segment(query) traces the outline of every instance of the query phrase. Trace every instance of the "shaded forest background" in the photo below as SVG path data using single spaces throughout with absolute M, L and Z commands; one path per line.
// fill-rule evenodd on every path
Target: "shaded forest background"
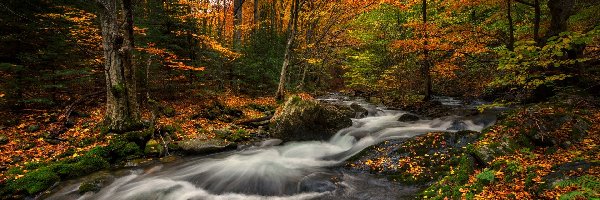
M 595 14 L 599 10 L 597 1 L 572 1 L 573 5 L 562 15 L 569 28 L 559 35 L 554 29 L 549 6 L 553 2 L 535 1 L 540 13 L 534 11 L 533 2 L 515 1 L 429 1 L 429 21 L 423 27 L 420 2 L 384 1 L 300 1 L 297 23 L 292 23 L 294 1 L 273 0 L 257 1 L 221 1 L 149 0 L 135 2 L 134 14 L 135 43 L 136 51 L 134 56 L 140 91 L 159 100 L 174 100 L 207 91 L 226 91 L 243 94 L 260 95 L 272 94 L 277 86 L 287 40 L 293 26 L 297 26 L 293 39 L 291 60 L 285 85 L 288 90 L 315 92 L 340 90 L 372 96 L 379 96 L 389 103 L 419 101 L 423 92 L 421 66 L 423 62 L 422 52 L 427 49 L 434 94 L 452 96 L 479 97 L 483 95 L 513 94 L 514 98 L 529 94 L 533 90 L 555 85 L 557 81 L 568 79 L 594 92 L 597 67 L 591 67 L 598 55 L 597 26 L 599 21 Z M 105 90 L 103 86 L 102 47 L 96 4 L 85 1 L 11 1 L 2 2 L 1 50 L 0 55 L 2 81 L 1 102 L 3 119 L 11 119 L 10 114 L 49 108 L 61 108 L 95 91 Z M 570 61 L 553 62 L 567 56 Z

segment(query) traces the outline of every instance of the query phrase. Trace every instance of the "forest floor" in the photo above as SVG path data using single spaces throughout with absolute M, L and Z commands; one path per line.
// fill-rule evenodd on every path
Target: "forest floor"
M 104 105 L 82 105 L 72 112 L 68 126 L 56 119 L 62 114 L 63 110 L 42 111 L 23 114 L 19 117 L 19 121 L 14 126 L 0 127 L 0 178 L 0 184 L 6 183 L 7 179 L 20 179 L 32 166 L 42 163 L 54 162 L 83 155 L 91 149 L 97 146 L 107 146 L 113 137 L 112 135 L 103 133 L 101 124 L 104 116 Z M 168 127 L 174 129 L 176 133 L 171 136 L 174 141 L 178 141 L 196 138 L 204 140 L 212 139 L 219 136 L 215 134 L 216 130 L 224 129 L 233 126 L 236 122 L 265 116 L 274 110 L 276 103 L 273 97 L 254 97 L 235 95 L 228 93 L 206 96 L 192 95 L 188 98 L 160 102 L 162 111 L 160 116 L 156 121 L 155 127 L 160 128 Z M 205 113 L 217 105 L 239 113 L 235 116 L 222 117 L 206 115 L 219 115 L 219 113 Z M 151 112 L 146 108 L 141 118 L 149 120 Z M 239 127 L 239 129 L 248 129 L 248 127 Z M 248 133 L 252 130 L 245 130 L 244 133 Z
M 384 175 L 391 179 L 407 184 L 423 184 L 430 187 L 419 196 L 424 199 L 592 199 L 600 197 L 600 109 L 598 98 L 575 95 L 559 95 L 548 101 L 518 106 L 500 114 L 497 123 L 481 132 L 430 133 L 404 141 L 387 141 L 372 147 L 356 159 L 349 162 L 347 167 Z

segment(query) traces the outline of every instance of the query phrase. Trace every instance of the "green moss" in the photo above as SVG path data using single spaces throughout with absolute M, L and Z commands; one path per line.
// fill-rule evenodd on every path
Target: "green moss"
M 160 155 L 163 153 L 164 149 L 162 145 L 157 141 L 153 139 L 151 140 L 149 140 L 145 147 L 144 152 L 147 155 Z
M 122 84 L 116 84 L 118 85 L 114 85 L 111 87 L 111 91 L 113 95 L 119 97 L 123 95 L 125 91 L 125 86 Z
M 479 181 L 486 185 L 491 183 L 494 182 L 495 178 L 495 171 L 490 169 L 485 169 L 485 170 L 479 173 L 476 177 L 478 180 Z
M 169 134 L 174 134 L 178 132 L 182 131 L 181 125 L 180 127 L 178 124 L 168 124 L 170 125 L 165 125 L 160 128 L 160 131 L 162 132 L 171 133 Z
M 516 177 L 520 174 L 524 172 L 524 168 L 523 167 L 520 163 L 516 162 L 512 161 L 514 162 L 510 162 L 506 165 L 505 172 L 506 170 L 505 176 L 505 180 L 506 182 L 510 182 Z
M 564 180 L 559 182 L 555 184 L 555 186 L 564 187 L 572 186 L 576 186 L 583 190 L 584 191 L 600 191 L 600 178 L 593 176 L 589 175 L 585 175 L 577 178 Z
M 96 192 L 100 190 L 100 189 L 97 184 L 96 184 L 93 182 L 84 182 L 86 183 L 82 183 L 79 187 L 79 193 L 82 194 L 86 193 L 87 192 Z
M 35 132 L 39 130 L 40 130 L 40 126 L 36 124 L 37 125 L 31 125 L 27 127 L 27 131 L 30 132 Z
M 162 113 L 167 117 L 174 117 L 176 115 L 176 111 L 173 107 L 167 106 L 163 108 L 162 109 Z
M 38 193 L 47 189 L 53 185 L 57 182 L 60 181 L 60 177 L 49 168 L 45 167 L 25 174 L 25 176 L 15 181 L 10 183 L 8 187 L 13 191 L 17 192 L 20 191 L 25 191 L 29 194 L 34 194 Z
M 101 157 L 89 156 L 84 156 L 76 163 L 74 164 L 76 169 L 79 171 L 80 175 L 82 175 L 93 172 L 103 169 L 108 168 L 110 165 L 108 161 Z
M 472 157 L 468 155 L 462 155 L 458 160 L 458 166 L 456 166 L 454 171 L 450 173 L 439 181 L 428 188 L 421 194 L 422 197 L 426 196 L 433 199 L 443 199 L 447 197 L 451 199 L 459 199 L 462 194 L 460 190 L 464 184 L 468 182 L 470 173 L 474 171 L 474 161 Z
M 24 165 L 24 169 L 29 170 L 34 170 L 48 165 L 47 163 L 39 162 L 29 162 Z
M 238 142 L 247 140 L 251 137 L 250 136 L 246 130 L 242 129 L 238 129 L 234 131 L 230 130 L 230 127 L 227 127 L 227 128 L 216 130 L 215 133 L 217 137 L 228 141 L 234 142 Z

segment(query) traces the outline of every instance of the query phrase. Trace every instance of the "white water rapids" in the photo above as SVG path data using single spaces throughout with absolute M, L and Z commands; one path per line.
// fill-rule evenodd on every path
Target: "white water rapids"
M 131 170 L 128 175 L 119 177 L 96 193 L 89 192 L 83 195 L 77 193 L 78 183 L 64 187 L 52 195 L 49 199 L 149 200 L 233 199 L 370 199 L 379 194 L 386 200 L 385 192 L 389 190 L 398 190 L 387 184 L 372 178 L 340 172 L 339 167 L 347 159 L 368 147 L 386 140 L 407 138 L 433 131 L 446 131 L 467 130 L 480 131 L 494 122 L 496 118 L 485 115 L 475 116 L 467 119 L 455 116 L 411 122 L 401 122 L 397 119 L 406 112 L 380 109 L 370 105 L 363 105 L 370 110 L 369 116 L 359 119 L 353 119 L 353 125 L 340 131 L 328 141 L 289 142 L 279 146 L 277 140 L 266 141 L 256 147 L 213 156 L 189 159 L 175 166 L 159 165 L 143 170 Z M 360 192 L 369 188 L 375 192 L 367 193 Z M 398 196 L 389 196 L 389 198 L 398 198 Z

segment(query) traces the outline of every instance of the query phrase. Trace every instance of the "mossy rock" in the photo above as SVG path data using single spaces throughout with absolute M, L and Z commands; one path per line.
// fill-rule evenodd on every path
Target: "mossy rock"
M 37 170 L 36 170 L 26 174 L 25 176 L 9 184 L 8 186 L 11 190 L 16 192 L 21 191 L 25 191 L 31 195 L 36 194 L 45 190 L 49 188 L 55 184 L 60 181 L 60 177 L 54 172 L 48 168 L 42 168 Z
M 144 130 L 128 132 L 123 134 L 121 139 L 124 139 L 129 142 L 134 142 L 139 148 L 144 149 L 146 144 L 151 138 L 154 133 L 154 129 L 146 129 Z
M 111 182 L 114 178 L 114 177 L 107 172 L 97 172 L 85 178 L 85 179 L 80 185 L 78 189 L 79 194 L 84 194 L 88 192 L 97 192 L 101 190 L 105 185 Z
M 160 142 L 154 139 L 151 139 L 146 143 L 144 153 L 147 155 L 161 155 L 164 153 L 164 149 L 163 145 L 160 144 Z
M 244 129 L 239 128 L 235 127 L 227 127 L 227 128 L 216 130 L 214 131 L 216 136 L 221 139 L 232 142 L 240 142 L 248 140 L 251 138 L 249 132 Z
M 35 132 L 39 130 L 40 130 L 40 125 L 34 124 L 36 125 L 31 125 L 27 127 L 27 131 L 31 133 L 31 132 Z
M 319 102 L 315 100 L 303 100 L 297 96 L 293 96 L 288 99 L 279 113 L 273 117 L 274 126 L 271 133 L 273 137 L 287 141 L 325 140 L 334 135 L 339 130 L 351 126 L 352 122 L 350 118 L 354 116 L 355 112 L 348 107 L 344 108 L 324 103 Z
M 408 113 L 407 113 L 403 114 L 403 115 L 399 117 L 398 121 L 403 122 L 409 122 L 416 121 L 420 120 L 420 117 L 416 115 Z
M 355 169 L 365 170 L 384 175 L 390 179 L 406 184 L 424 184 L 436 180 L 450 173 L 452 168 L 456 169 L 460 162 L 459 158 L 468 156 L 469 146 L 478 139 L 481 133 L 470 131 L 461 131 L 457 132 L 443 132 L 431 133 L 403 140 L 393 140 L 382 143 L 366 149 L 356 155 L 360 158 L 353 157 L 351 166 Z M 390 159 L 385 162 L 377 165 L 365 164 L 370 160 L 374 160 L 382 157 Z M 415 174 L 411 171 L 417 168 L 420 169 L 421 173 Z M 410 161 L 409 165 L 406 161 Z
M 214 139 L 210 140 L 190 139 L 192 140 L 181 141 L 176 144 L 176 148 L 186 154 L 199 155 L 203 155 L 213 153 L 236 149 L 237 145 L 235 143 Z

